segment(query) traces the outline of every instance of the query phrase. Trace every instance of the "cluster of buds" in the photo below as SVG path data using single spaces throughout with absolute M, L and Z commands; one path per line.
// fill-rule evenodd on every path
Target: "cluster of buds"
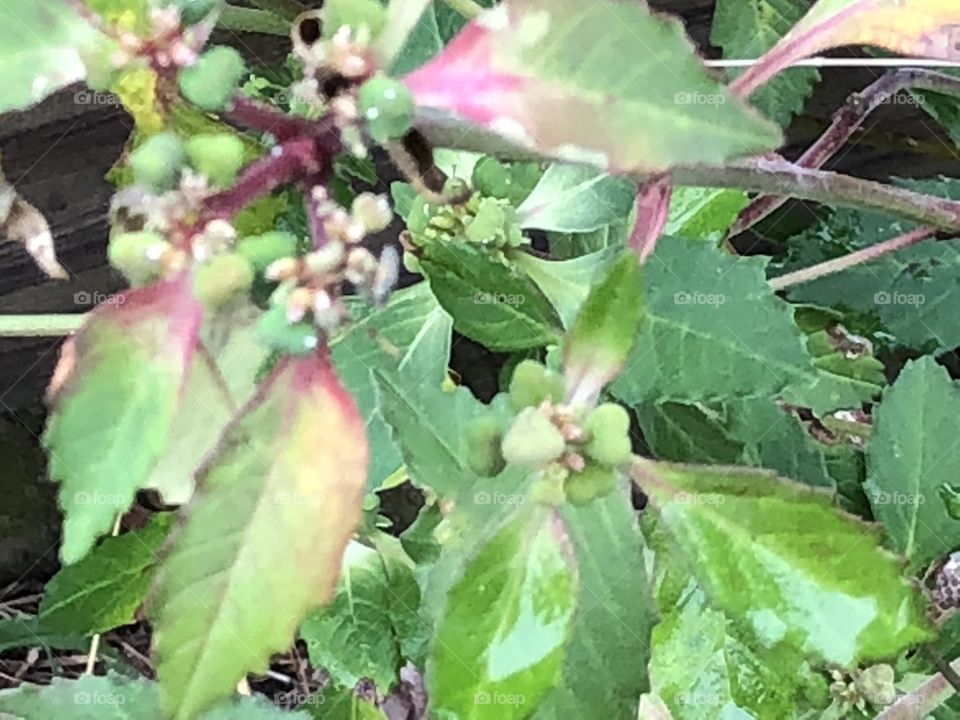
M 340 299 L 340 289 L 344 282 L 350 283 L 361 293 L 373 298 L 378 304 L 386 298 L 397 279 L 398 255 L 389 245 L 378 258 L 360 244 L 367 235 L 384 230 L 392 220 L 392 210 L 384 197 L 366 193 L 356 196 L 349 212 L 330 199 L 324 187 L 313 188 L 311 197 L 314 216 L 309 219 L 321 227 L 326 242 L 303 257 L 285 257 L 274 262 L 266 269 L 266 279 L 281 283 L 272 300 L 275 305 L 283 307 L 287 323 L 295 324 L 306 320 L 309 315 L 314 326 L 329 334 L 346 318 L 346 311 Z
M 125 29 L 118 29 L 112 33 L 119 47 L 110 60 L 116 68 L 126 67 L 139 58 L 147 58 L 154 69 L 178 68 L 191 65 L 196 61 L 199 49 L 205 44 L 215 24 L 210 19 L 214 2 L 179 2 L 175 0 L 166 6 L 151 8 L 148 15 L 149 25 L 147 32 L 138 34 Z
M 832 682 L 829 689 L 835 704 L 840 706 L 841 712 L 847 712 L 854 708 L 865 713 L 867 704 L 877 708 L 887 707 L 896 700 L 895 675 L 893 668 L 887 664 L 878 664 L 861 670 L 855 669 L 848 673 L 838 669 L 831 670 Z

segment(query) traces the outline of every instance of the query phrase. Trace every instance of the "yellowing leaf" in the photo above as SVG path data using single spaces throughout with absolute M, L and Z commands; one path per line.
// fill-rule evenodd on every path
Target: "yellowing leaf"
M 288 647 L 300 622 L 311 609 L 329 602 L 337 584 L 343 552 L 359 523 L 369 455 L 362 420 L 354 403 L 339 382 L 325 354 L 283 361 L 237 420 L 225 432 L 218 449 L 198 475 L 198 489 L 186 510 L 186 521 L 174 540 L 158 577 L 155 600 L 155 647 L 165 708 L 174 719 L 192 718 L 228 694 L 246 673 L 265 670 L 271 654 Z

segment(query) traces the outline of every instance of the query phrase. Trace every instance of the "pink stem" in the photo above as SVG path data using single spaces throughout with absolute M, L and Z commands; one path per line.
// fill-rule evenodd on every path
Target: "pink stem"
M 640 185 L 635 202 L 635 223 L 629 239 L 629 245 L 639 257 L 641 263 L 645 262 L 653 251 L 667 221 L 672 191 L 672 184 L 668 175 L 658 175 Z
M 224 119 L 232 123 L 247 128 L 274 135 L 280 143 L 294 138 L 309 136 L 315 132 L 317 124 L 301 118 L 292 117 L 269 105 L 253 100 L 242 95 L 236 95 L 233 100 L 231 107 L 224 113 Z

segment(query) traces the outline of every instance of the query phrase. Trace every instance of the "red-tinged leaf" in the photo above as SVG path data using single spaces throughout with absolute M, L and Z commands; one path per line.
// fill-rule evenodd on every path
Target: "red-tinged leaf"
M 738 101 L 705 71 L 678 21 L 653 16 L 642 2 L 559 0 L 507 0 L 468 25 L 436 58 L 404 79 L 420 108 L 440 110 L 456 119 L 482 127 L 510 144 L 560 159 L 591 164 L 612 171 L 663 171 L 678 164 L 720 164 L 734 156 L 767 152 L 781 144 L 780 130 Z
M 743 96 L 747 96 L 780 71 L 799 60 L 824 50 L 847 45 L 871 45 L 909 56 L 919 56 L 948 61 L 960 61 L 960 4 L 955 0 L 819 0 L 795 27 L 764 56 L 761 62 L 751 68 L 731 84 L 731 89 Z
M 224 435 L 216 451 L 198 475 L 197 491 L 186 510 L 186 520 L 173 540 L 160 572 L 154 598 L 155 640 L 159 676 L 167 712 L 177 719 L 192 718 L 230 692 L 245 673 L 265 670 L 271 654 L 288 647 L 300 622 L 311 609 L 329 602 L 337 584 L 343 552 L 360 520 L 368 463 L 368 452 L 363 419 L 337 378 L 325 353 L 283 361 Z
M 65 515 L 61 557 L 67 565 L 83 558 L 100 535 L 110 530 L 118 513 L 127 510 L 165 448 L 181 396 L 184 380 L 195 349 L 203 310 L 190 293 L 189 277 L 183 277 L 124 292 L 96 309 L 79 333 L 65 344 L 50 389 L 51 413 L 44 439 L 50 455 L 50 476 L 61 484 L 60 503 Z

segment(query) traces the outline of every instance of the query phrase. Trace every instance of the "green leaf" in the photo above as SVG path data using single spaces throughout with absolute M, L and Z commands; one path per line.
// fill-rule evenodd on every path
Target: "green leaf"
M 133 680 L 113 673 L 104 676 L 84 675 L 75 680 L 54 677 L 50 685 L 45 686 L 25 684 L 15 689 L 0 691 L 0 715 L 11 720 L 38 720 L 42 718 L 57 718 L 61 720 L 139 720 L 162 717 L 156 684 L 142 679 Z M 196 716 L 197 720 L 309 720 L 310 716 L 302 711 L 283 711 L 262 698 L 243 697 L 224 704 L 209 712 Z
M 652 15 L 645 4 L 601 0 L 586 6 L 577 0 L 512 0 L 489 11 L 469 25 L 432 61 L 404 79 L 421 107 L 438 109 L 501 136 L 506 143 L 568 162 L 590 164 L 605 170 L 658 172 L 683 163 L 719 164 L 734 156 L 762 153 L 780 146 L 780 131 L 741 103 L 705 71 L 678 21 Z
M 924 569 L 930 562 L 954 550 L 960 540 L 960 523 L 949 516 L 945 505 L 937 493 L 941 485 L 956 483 L 960 470 L 960 456 L 956 452 L 955 418 L 960 414 L 960 392 L 946 371 L 930 357 L 907 364 L 894 384 L 886 391 L 874 417 L 874 428 L 867 450 L 868 478 L 865 489 L 875 516 L 885 526 L 893 549 L 907 556 L 911 570 Z
M 801 19 L 810 4 L 809 0 L 717 0 L 710 41 L 723 49 L 725 58 L 741 59 L 758 57 L 771 48 Z M 781 73 L 753 95 L 750 102 L 782 126 L 788 125 L 793 116 L 802 111 L 805 102 L 820 77 L 815 69 L 793 68 Z
M 439 388 L 446 377 L 450 354 L 452 327 L 452 319 L 439 305 L 425 282 L 394 294 L 384 309 L 354 306 L 352 312 L 354 323 L 331 342 L 332 357 L 344 384 L 354 397 L 366 422 L 371 452 L 371 465 L 368 483 L 369 491 L 375 490 L 401 466 L 402 458 L 379 406 L 376 384 L 370 372 L 375 369 L 400 370 L 415 378 L 418 384 Z
M 453 317 L 454 329 L 494 350 L 519 350 L 556 343 L 559 335 L 560 320 L 549 301 L 531 280 L 491 257 L 485 250 L 466 245 L 455 245 L 440 242 L 426 248 L 419 262 L 439 303 Z
M 878 530 L 832 508 L 829 496 L 765 473 L 732 468 L 656 465 L 644 462 L 635 465 L 636 478 L 650 498 L 658 517 L 713 607 L 748 627 L 762 645 L 771 648 L 783 642 L 825 662 L 850 668 L 866 661 L 893 657 L 906 648 L 929 639 L 921 596 L 902 578 L 898 561 L 880 547 Z
M 564 344 L 564 369 L 569 387 L 574 386 L 587 397 L 596 397 L 602 387 L 620 372 L 645 322 L 645 307 L 639 257 L 631 250 L 625 250 L 599 283 L 594 286 L 580 310 Z
M 52 411 L 43 440 L 50 454 L 50 476 L 61 484 L 60 503 L 65 515 L 61 556 L 65 564 L 75 563 L 89 551 L 98 536 L 110 530 L 118 514 L 131 506 L 136 490 L 143 487 L 166 446 L 193 351 L 202 310 L 189 292 L 188 279 L 181 278 L 125 292 L 94 312 L 82 330 L 65 346 L 57 373 Z
M 741 211 L 749 202 L 746 193 L 736 190 L 693 187 L 675 187 L 672 192 L 669 215 L 662 234 L 694 239 L 717 240 L 729 230 Z
M 547 169 L 534 189 L 517 209 L 520 226 L 524 228 L 576 233 L 593 231 L 629 215 L 636 193 L 636 183 L 624 177 L 604 174 L 595 169 L 580 165 L 552 164 Z
M 63 568 L 47 583 L 39 610 L 39 621 L 42 628 L 49 632 L 88 634 L 101 633 L 136 621 L 135 613 L 145 600 L 158 560 L 159 550 L 172 524 L 172 515 L 161 515 L 156 517 L 143 529 L 115 537 L 108 537 L 80 562 Z
M 568 260 L 552 261 L 542 259 L 526 253 L 518 253 L 514 259 L 515 266 L 524 272 L 540 289 L 553 305 L 565 328 L 572 326 L 598 275 L 607 269 L 614 260 L 622 254 L 622 247 L 609 247 L 602 250 Z
M 326 356 L 319 355 L 284 361 L 226 433 L 218 449 L 198 475 L 199 491 L 187 507 L 185 523 L 178 529 L 157 579 L 154 640 L 166 712 L 178 720 L 192 717 L 232 691 L 244 674 L 266 669 L 271 653 L 287 649 L 299 624 L 308 611 L 329 601 L 336 586 L 342 553 L 360 521 L 368 454 L 362 419 L 353 402 L 340 385 Z
M 45 2 L 30 0 L 6 0 L 0 7 L 0 74 L 4 79 L 0 97 L 0 113 L 29 107 L 61 88 L 85 78 L 87 72 L 81 52 L 97 38 L 93 26 L 82 18 L 63 0 L 49 0 Z
M 663 237 L 642 271 L 646 293 L 647 319 L 623 373 L 613 386 L 614 393 L 629 404 L 651 401 L 703 402 L 734 396 L 773 396 L 789 383 L 812 387 L 819 378 L 798 328 L 794 325 L 792 308 L 774 295 L 764 276 L 765 261 L 757 258 L 733 258 L 708 244 Z M 828 397 L 811 397 L 809 406 L 822 410 L 845 406 L 850 398 L 837 392 Z
M 90 640 L 84 635 L 66 635 L 48 630 L 42 625 L 36 616 L 16 616 L 0 620 L 0 652 L 19 647 L 38 647 L 77 650 L 89 649 Z
M 383 557 L 377 549 L 353 541 L 346 547 L 340 581 L 332 603 L 326 608 L 310 614 L 301 627 L 300 635 L 307 644 L 312 664 L 327 670 L 336 682 L 351 688 L 364 678 L 370 678 L 384 692 L 397 682 L 399 670 L 405 659 L 402 649 L 403 634 L 409 627 L 398 627 L 393 623 L 397 605 L 409 611 L 415 619 L 419 600 L 419 591 L 411 567 Z
M 564 649 L 573 623 L 578 587 L 575 560 L 563 520 L 551 509 L 530 506 L 522 508 L 498 528 L 464 568 L 461 576 L 449 588 L 445 611 L 437 627 L 428 664 L 427 681 L 433 711 L 441 716 L 463 720 L 527 718 L 563 675 Z
M 638 697 L 649 688 L 645 671 L 651 647 L 650 632 L 656 618 L 644 564 L 645 545 L 627 492 L 622 488 L 582 507 L 564 506 L 560 512 L 575 550 L 579 582 L 577 608 L 569 646 L 565 655 L 561 682 L 546 698 L 533 717 L 537 719 L 596 717 L 610 718 L 631 717 L 635 714 Z M 594 670 L 604 667 L 603 681 L 599 683 Z
M 459 387 L 451 394 L 438 387 L 426 384 L 415 374 L 374 371 L 380 397 L 379 405 L 403 456 L 404 463 L 414 483 L 443 496 L 454 496 L 477 480 L 467 461 L 467 435 L 463 430 L 470 420 L 486 411 L 486 407 L 475 398 L 467 388 Z

